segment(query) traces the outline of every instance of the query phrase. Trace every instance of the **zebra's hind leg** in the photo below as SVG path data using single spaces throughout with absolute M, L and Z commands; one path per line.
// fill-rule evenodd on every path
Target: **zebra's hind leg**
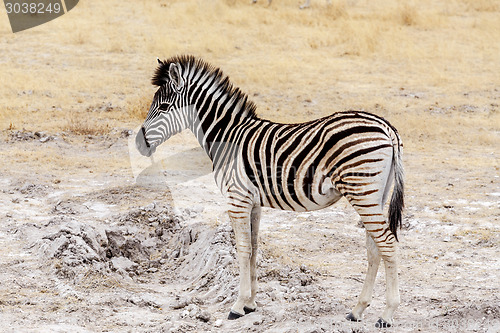
M 396 244 L 393 244 L 394 252 L 390 255 L 381 254 L 384 260 L 386 279 L 386 307 L 381 317 L 376 323 L 376 327 L 384 328 L 385 327 L 390 327 L 393 323 L 393 315 L 400 303 L 399 285 L 398 274 L 398 260 L 396 250 Z
M 377 247 L 372 238 L 368 232 L 366 232 L 366 242 L 368 262 L 368 266 L 366 276 L 360 296 L 357 304 L 354 308 L 351 313 L 348 314 L 346 318 L 351 321 L 360 321 L 362 318 L 362 314 L 365 309 L 369 306 L 372 299 L 374 284 L 378 270 L 381 258 Z
M 393 315 L 400 302 L 398 274 L 398 268 L 397 245 L 395 237 L 391 231 L 383 213 L 381 204 L 361 204 L 353 202 L 354 207 L 361 217 L 362 221 L 367 233 L 367 238 L 368 256 L 369 264 L 365 283 L 358 303 L 347 319 L 352 320 L 360 320 L 362 312 L 368 305 L 370 301 L 378 265 L 380 258 L 384 261 L 386 280 L 386 306 L 382 315 L 376 324 L 377 327 L 390 327 L 393 323 Z

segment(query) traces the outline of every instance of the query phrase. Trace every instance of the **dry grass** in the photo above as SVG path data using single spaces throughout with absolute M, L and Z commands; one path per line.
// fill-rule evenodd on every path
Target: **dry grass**
M 490 0 L 461 0 L 462 3 L 466 6 L 467 10 L 471 10 L 485 12 L 495 12 L 500 10 L 500 4 L 498 1 Z
M 110 127 L 107 123 L 107 121 L 102 119 L 98 120 L 92 118 L 86 115 L 78 114 L 73 112 L 67 120 L 66 124 L 63 128 L 63 130 L 74 134 L 81 135 L 85 135 L 96 136 L 108 134 L 110 130 Z
M 399 14 L 400 23 L 403 25 L 410 26 L 414 26 L 418 24 L 419 20 L 419 15 L 416 7 L 405 2 L 399 9 L 398 16 Z
M 135 96 L 129 99 L 126 106 L 127 113 L 130 118 L 135 119 L 141 121 L 145 119 L 149 110 L 152 100 L 152 95 L 144 94 L 139 97 Z
M 494 145 L 499 138 L 498 123 L 499 76 L 500 30 L 498 2 L 493 0 L 421 1 L 332 1 L 332 5 L 319 0 L 308 10 L 298 10 L 296 1 L 275 1 L 269 8 L 265 1 L 252 6 L 245 0 L 181 1 L 171 0 L 134 2 L 113 0 L 80 2 L 69 14 L 42 26 L 13 35 L 5 20 L 0 20 L 0 43 L 5 51 L 0 56 L 0 70 L 4 86 L 0 93 L 0 129 L 25 128 L 30 130 L 69 131 L 82 134 L 99 134 L 115 127 L 135 127 L 145 115 L 154 92 L 149 82 L 156 65 L 156 57 L 165 58 L 181 53 L 194 54 L 222 67 L 232 80 L 254 99 L 262 116 L 284 122 L 303 121 L 344 109 L 362 109 L 378 113 L 388 118 L 400 129 L 409 149 L 425 147 L 431 143 L 453 144 Z M 113 112 L 86 114 L 90 107 L 110 102 L 113 106 Z M 475 112 L 461 112 L 461 106 L 471 106 Z M 94 29 L 84 29 L 91 22 Z M 79 114 L 76 119 L 68 115 Z

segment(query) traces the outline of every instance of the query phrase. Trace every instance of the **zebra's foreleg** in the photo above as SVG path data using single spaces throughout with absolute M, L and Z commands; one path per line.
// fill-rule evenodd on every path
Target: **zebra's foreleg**
M 256 309 L 252 301 L 251 261 L 252 251 L 252 237 L 250 211 L 239 206 L 234 206 L 228 211 L 232 224 L 233 230 L 235 234 L 236 244 L 237 249 L 240 275 L 240 282 L 238 298 L 236 302 L 232 307 L 228 317 L 229 320 L 236 319 Z
M 256 270 L 258 243 L 258 235 L 260 222 L 261 208 L 260 206 L 257 206 L 252 209 L 251 216 L 251 239 L 252 251 L 250 261 L 251 290 L 251 298 L 249 302 L 246 306 L 249 312 L 254 312 L 257 306 L 255 301 L 257 290 L 257 268 Z
M 378 270 L 381 258 L 379 252 L 375 243 L 372 238 L 368 232 L 366 232 L 366 242 L 368 262 L 368 267 L 365 280 L 363 286 L 359 299 L 357 304 L 352 311 L 346 318 L 351 321 L 360 321 L 362 318 L 362 314 L 365 309 L 369 306 L 372 299 L 374 284 Z

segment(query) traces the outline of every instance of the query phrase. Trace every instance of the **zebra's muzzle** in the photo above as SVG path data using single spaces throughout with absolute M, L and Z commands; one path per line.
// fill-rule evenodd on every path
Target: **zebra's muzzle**
M 146 138 L 146 133 L 144 127 L 141 127 L 141 130 L 137 133 L 136 140 L 136 147 L 140 153 L 144 156 L 150 157 L 155 151 L 155 147 L 151 147 Z

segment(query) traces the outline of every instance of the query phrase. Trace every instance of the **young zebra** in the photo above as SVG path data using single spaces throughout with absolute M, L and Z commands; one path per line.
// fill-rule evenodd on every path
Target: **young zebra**
M 354 321 L 361 320 L 362 314 L 371 301 L 374 282 L 381 258 L 383 258 L 386 272 L 386 307 L 376 326 L 387 327 L 393 323 L 393 314 L 400 302 L 396 253 L 397 227 L 401 225 L 403 198 L 402 142 L 395 128 L 382 118 L 368 113 L 356 111 L 340 112 L 320 119 L 298 124 L 281 124 L 258 118 L 255 112 L 256 107 L 239 89 L 234 87 L 221 70 L 191 56 L 179 56 L 160 62 L 152 81 L 158 88 L 143 126 L 136 138 L 136 145 L 141 154 L 148 156 L 154 153 L 156 147 L 173 135 L 187 128 L 191 130 L 213 163 L 216 183 L 229 200 L 229 215 L 235 235 L 240 269 L 239 295 L 229 314 L 229 319 L 235 319 L 256 310 L 255 296 L 257 291 L 256 268 L 257 243 L 261 206 L 297 211 L 309 211 L 329 207 L 344 195 L 359 214 L 366 230 L 366 243 L 368 255 L 368 270 L 359 300 L 347 319 Z M 384 217 L 383 208 L 394 181 L 394 187 L 390 203 L 388 220 Z

